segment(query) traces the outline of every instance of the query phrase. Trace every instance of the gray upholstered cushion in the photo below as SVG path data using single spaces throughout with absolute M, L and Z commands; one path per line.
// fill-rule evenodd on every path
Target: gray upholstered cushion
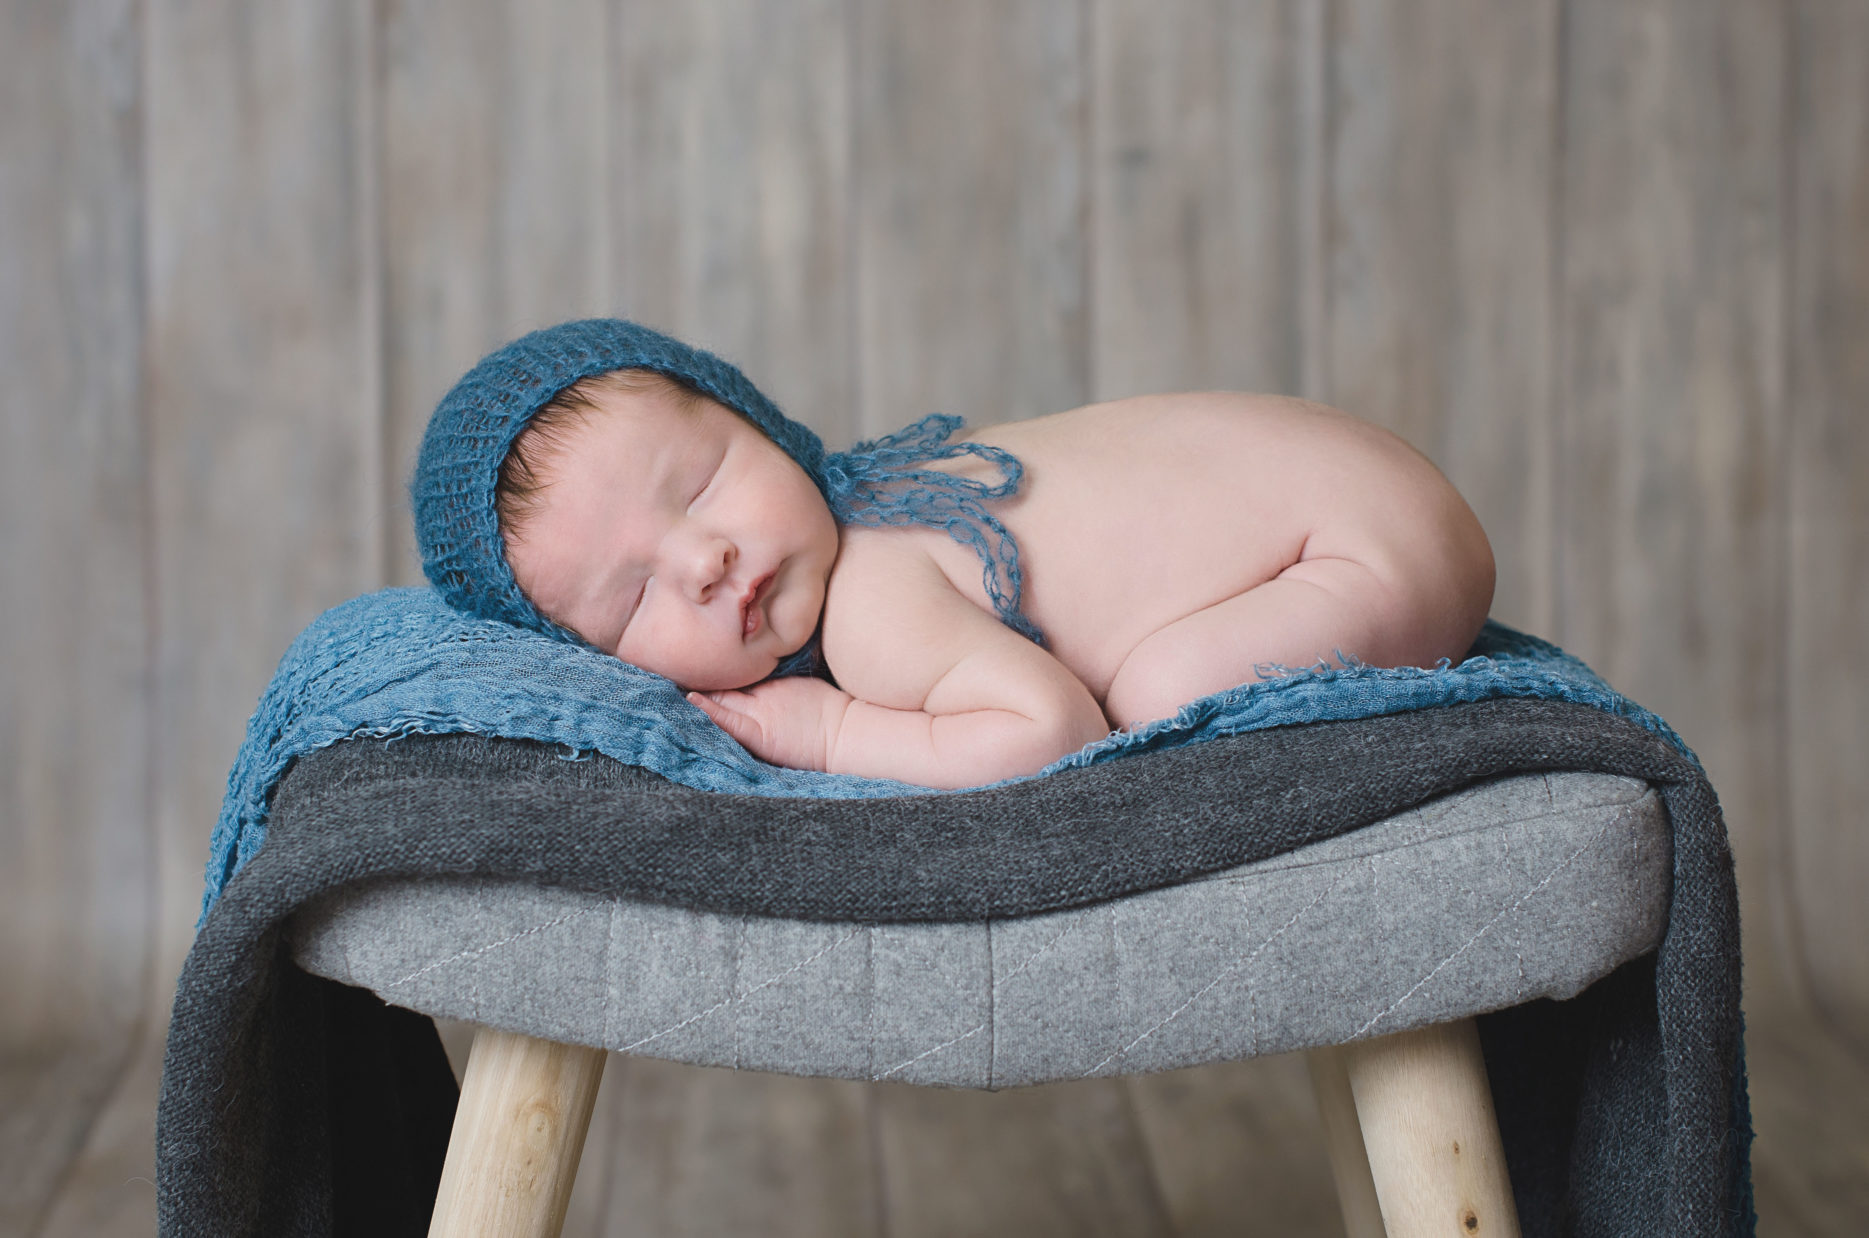
M 303 909 L 291 926 L 295 957 L 310 972 L 372 989 L 394 1004 L 546 1037 L 698 1064 L 984 1088 L 1159 1070 L 1346 1041 L 1575 992 L 1659 943 L 1668 908 L 1670 831 L 1659 797 L 1641 781 L 1592 773 L 1504 778 L 1432 802 L 1369 827 L 1266 860 L 1084 908 L 980 923 L 857 925 L 723 915 L 516 882 L 461 879 L 389 880 L 351 887 Z

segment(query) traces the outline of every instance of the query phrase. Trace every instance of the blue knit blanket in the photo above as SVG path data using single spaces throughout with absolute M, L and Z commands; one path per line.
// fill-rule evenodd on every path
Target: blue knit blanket
M 294 757 L 349 738 L 466 733 L 557 743 L 570 759 L 595 751 L 699 789 L 761 795 L 847 798 L 939 793 L 900 782 L 779 768 L 756 760 L 691 704 L 669 680 L 574 644 L 453 610 L 428 588 L 400 588 L 368 594 L 331 609 L 308 626 L 288 649 L 252 717 L 229 779 L 207 866 L 203 916 L 235 873 L 265 844 L 270 793 Z M 1360 718 L 1506 696 L 1558 699 L 1588 705 L 1631 719 L 1693 755 L 1661 719 L 1614 691 L 1582 662 L 1546 642 L 1489 621 L 1464 661 L 1435 668 L 1375 668 L 1349 663 L 1296 670 L 1198 699 L 1168 718 L 1098 740 L 1030 777 L 1167 747 L 1276 726 Z

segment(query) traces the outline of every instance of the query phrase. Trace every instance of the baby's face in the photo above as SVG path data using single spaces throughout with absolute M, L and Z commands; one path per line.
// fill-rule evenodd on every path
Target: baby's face
M 710 399 L 685 410 L 663 395 L 604 392 L 597 398 L 602 410 L 572 427 L 545 461 L 542 501 L 507 539 L 507 558 L 521 588 L 542 612 L 596 647 L 697 691 L 742 687 L 767 677 L 783 657 L 801 648 L 814 633 L 839 545 L 838 528 L 817 488 L 798 464 L 751 423 Z

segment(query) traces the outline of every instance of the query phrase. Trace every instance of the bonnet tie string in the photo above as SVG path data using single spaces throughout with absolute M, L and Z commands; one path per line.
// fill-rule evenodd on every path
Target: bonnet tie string
M 919 525 L 942 529 L 956 542 L 973 549 L 982 562 L 982 584 L 1000 620 L 1041 647 L 1046 644 L 1042 632 L 1022 613 L 1023 575 L 1016 538 L 985 504 L 1014 495 L 1024 474 L 1021 461 L 1003 449 L 978 443 L 947 441 L 963 420 L 955 415 L 933 413 L 894 433 L 856 444 L 850 450 L 825 456 L 820 473 L 828 504 L 839 523 L 873 527 Z M 913 466 L 972 455 L 998 468 L 1001 480 L 995 486 L 940 470 Z

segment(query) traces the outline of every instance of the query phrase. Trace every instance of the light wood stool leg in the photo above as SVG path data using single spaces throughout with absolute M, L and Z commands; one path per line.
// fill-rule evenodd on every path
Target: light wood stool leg
M 1347 1072 L 1345 1049 L 1339 1045 L 1310 1051 L 1306 1055 L 1326 1135 L 1329 1154 L 1344 1221 L 1347 1238 L 1387 1238 Z
M 1387 1238 L 1424 1238 L 1429 1235 L 1462 1238 L 1519 1238 L 1519 1226 L 1475 1022 L 1466 1019 L 1338 1047 L 1351 1093 Z
M 464 1238 L 469 1235 L 558 1238 L 607 1056 L 603 1051 L 483 1028 L 476 1033 L 467 1066 L 429 1233 L 432 1238 Z

